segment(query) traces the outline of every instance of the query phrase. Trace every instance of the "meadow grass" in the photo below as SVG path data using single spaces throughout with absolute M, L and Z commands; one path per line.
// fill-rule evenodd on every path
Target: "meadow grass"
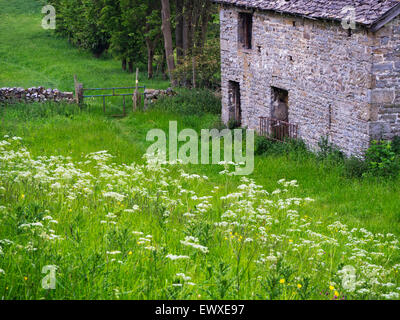
M 77 75 L 79 80 L 88 88 L 99 87 L 103 88 L 113 86 L 123 87 L 135 85 L 135 75 L 122 72 L 120 62 L 112 59 L 107 55 L 99 59 L 94 59 L 92 54 L 87 51 L 75 48 L 63 38 L 59 38 L 52 30 L 44 30 L 41 25 L 42 18 L 40 1 L 0 0 L 1 11 L 0 18 L 0 87 L 10 87 L 17 86 L 24 87 L 43 86 L 47 88 L 56 88 L 63 91 L 73 91 L 74 87 L 73 74 Z M 140 85 L 150 88 L 167 89 L 168 82 L 156 79 L 148 82 L 146 74 L 140 73 Z
M 0 297 L 6 299 L 305 299 L 347 299 L 398 298 L 399 286 L 399 200 L 400 180 L 346 179 L 339 166 L 317 161 L 313 156 L 297 154 L 272 154 L 256 157 L 252 181 L 220 174 L 221 166 L 167 166 L 163 169 L 153 164 L 148 165 L 143 156 L 150 143 L 145 141 L 147 132 L 155 127 L 168 131 L 169 121 L 178 121 L 179 129 L 192 128 L 199 132 L 216 124 L 219 116 L 209 109 L 211 98 L 204 98 L 204 112 L 190 112 L 191 108 L 201 108 L 202 101 L 184 100 L 162 101 L 149 111 L 131 113 L 126 119 L 117 119 L 101 114 L 101 103 L 91 100 L 85 108 L 62 104 L 0 105 L 0 138 L 0 161 Z M 33 1 L 0 1 L 4 9 L 0 15 L 0 86 L 43 86 L 72 91 L 74 72 L 89 86 L 129 85 L 134 82 L 132 76 L 122 72 L 118 62 L 107 58 L 95 59 L 88 53 L 70 46 L 67 42 L 40 28 L 40 7 Z M 41 285 L 42 268 L 47 265 L 57 265 L 57 290 L 44 290 Z M 350 291 L 343 287 L 340 271 L 346 265 L 354 266 L 357 277 L 357 290 Z M 166 88 L 168 83 L 160 81 L 145 82 L 148 87 Z M 121 108 L 120 101 L 109 102 L 114 111 Z

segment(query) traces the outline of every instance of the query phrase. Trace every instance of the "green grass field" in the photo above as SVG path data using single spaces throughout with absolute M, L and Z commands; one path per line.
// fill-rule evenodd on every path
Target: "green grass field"
M 131 113 L 126 119 L 116 119 L 102 114 L 100 101 L 90 101 L 87 108 L 53 104 L 0 106 L 0 137 L 6 136 L 0 144 L 0 299 L 260 299 L 375 299 L 398 298 L 400 259 L 398 244 L 400 213 L 400 180 L 346 179 L 338 166 L 317 162 L 314 157 L 270 156 L 256 157 L 254 174 L 247 180 L 219 174 L 221 166 L 168 166 L 169 172 L 146 164 L 143 157 L 149 144 L 146 140 L 147 131 L 157 128 L 167 131 L 170 121 L 178 121 L 179 129 L 192 128 L 198 131 L 212 127 L 219 117 L 215 114 L 191 115 L 159 110 Z M 44 86 L 72 92 L 74 73 L 86 86 L 131 86 L 134 82 L 133 76 L 121 71 L 119 62 L 108 58 L 95 59 L 88 53 L 72 47 L 67 41 L 41 28 L 40 6 L 33 0 L 0 0 L 0 86 Z M 57 266 L 57 286 L 55 290 L 42 289 L 42 268 L 49 265 Z M 355 292 L 343 287 L 340 272 L 344 266 L 354 266 L 358 281 Z M 141 73 L 141 83 L 150 88 L 168 88 L 168 83 L 158 80 L 148 82 Z M 113 111 L 122 108 L 119 100 L 107 102 Z M 291 186 L 285 182 L 277 183 L 280 179 L 296 180 L 299 186 Z M 260 191 L 256 185 L 262 186 L 269 194 Z M 92 154 L 107 149 L 107 154 Z M 11 139 L 20 136 L 22 141 Z

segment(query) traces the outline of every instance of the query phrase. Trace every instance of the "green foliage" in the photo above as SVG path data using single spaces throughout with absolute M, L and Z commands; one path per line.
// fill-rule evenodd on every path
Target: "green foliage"
M 342 163 L 345 158 L 345 156 L 343 152 L 336 146 L 330 142 L 328 137 L 322 137 L 319 143 L 318 142 L 319 150 L 317 154 L 317 159 L 321 161 L 324 161 L 328 163 Z
M 13 233 L 16 225 L 41 221 L 49 214 L 60 222 L 52 228 L 65 239 L 53 245 L 35 234 L 29 238 L 37 250 L 34 256 L 16 252 L 22 274 L 18 273 L 14 259 L 8 259 L 15 248 L 2 245 L 5 256 L 0 266 L 8 276 L 0 278 L 0 283 L 10 288 L 4 299 L 39 298 L 42 294 L 40 286 L 26 294 L 24 288 L 40 282 L 43 276 L 40 272 L 43 265 L 54 264 L 58 266 L 57 279 L 59 285 L 70 284 L 65 289 L 58 287 L 46 299 L 86 298 L 90 288 L 90 299 L 157 299 L 195 299 L 200 296 L 205 299 L 307 299 L 332 298 L 328 280 L 330 274 L 323 267 L 318 275 L 310 271 L 314 262 L 307 259 L 307 250 L 302 251 L 302 258 L 295 252 L 278 261 L 275 268 L 254 263 L 260 253 L 265 254 L 265 258 L 273 252 L 284 252 L 293 246 L 287 241 L 292 240 L 296 243 L 305 236 L 291 233 L 284 243 L 277 243 L 272 250 L 265 250 L 248 242 L 242 246 L 239 235 L 256 240 L 246 229 L 235 231 L 234 238 L 216 229 L 214 223 L 220 221 L 221 213 L 232 205 L 231 200 L 225 204 L 219 200 L 224 193 L 220 191 L 212 201 L 213 207 L 199 219 L 187 225 L 184 213 L 197 207 L 195 201 L 176 211 L 174 203 L 163 202 L 164 197 L 155 197 L 152 201 L 133 195 L 120 204 L 115 201 L 97 203 L 104 186 L 98 183 L 94 189 L 95 196 L 86 200 L 78 199 L 67 205 L 62 204 L 62 196 L 48 197 L 42 188 L 24 187 L 23 183 L 10 185 L 5 178 L 0 186 L 5 188 L 5 192 L 0 191 L 0 205 L 13 208 L 0 213 L 1 226 L 0 239 L 9 239 L 29 249 L 26 230 L 18 229 L 18 233 Z M 206 127 L 205 116 L 172 114 L 168 115 L 154 109 L 146 113 L 136 113 L 122 121 L 108 119 L 101 115 L 62 106 L 33 105 L 31 111 L 23 109 L 31 106 L 10 106 L 0 115 L 4 121 L 0 131 L 0 135 L 22 135 L 27 146 L 35 157 L 58 154 L 70 157 L 85 170 L 95 170 L 95 164 L 84 165 L 84 154 L 108 149 L 115 157 L 111 162 L 122 163 L 138 162 L 146 150 L 145 137 L 149 129 L 160 128 L 166 132 L 170 120 L 178 120 L 183 129 L 193 124 L 196 131 Z M 387 185 L 369 181 L 343 181 L 335 170 L 320 170 L 315 162 L 292 160 L 275 154 L 271 156 L 256 157 L 256 170 L 253 177 L 265 185 L 269 193 L 276 189 L 276 182 L 283 177 L 298 178 L 301 190 L 288 194 L 289 198 L 310 195 L 318 200 L 313 204 L 297 208 L 301 217 L 332 238 L 339 233 L 326 231 L 325 226 L 339 219 L 350 224 L 349 228 L 363 226 L 379 232 L 393 232 L 396 219 L 395 210 L 397 203 L 395 196 L 399 191 L 398 184 Z M 200 195 L 207 195 L 215 186 L 233 193 L 241 182 L 231 176 L 227 181 L 220 179 L 219 170 L 202 166 L 180 167 L 169 175 L 172 181 L 179 178 L 178 169 L 208 175 L 209 182 L 188 182 L 184 189 L 195 190 Z M 199 253 L 183 251 L 179 241 L 192 234 L 212 250 L 206 259 Z M 270 233 L 281 234 L 285 228 L 292 228 L 293 220 L 289 220 L 285 211 L 276 211 L 272 205 L 270 209 L 279 224 L 273 224 Z M 327 256 L 335 271 L 336 265 L 342 261 L 342 251 L 325 243 L 323 247 L 326 253 L 317 259 L 325 262 Z M 137 243 L 138 239 L 131 231 L 141 231 L 152 236 L 157 252 L 150 253 Z M 166 261 L 165 256 L 170 253 L 190 255 L 191 263 Z M 145 182 L 146 189 L 160 192 L 159 173 L 154 180 Z M 116 215 L 117 226 L 99 224 L 111 211 Z M 192 277 L 195 287 L 186 286 L 179 273 Z M 107 261 L 107 251 L 121 251 L 114 262 Z M 123 211 L 135 204 L 140 205 L 142 211 L 131 214 Z M 383 198 L 372 200 L 370 194 L 381 194 Z M 123 185 L 118 183 L 111 182 L 121 192 Z M 330 295 L 318 296 L 319 292 L 325 290 Z M 174 192 L 174 188 L 164 187 L 163 191 Z M 339 239 L 341 248 L 349 242 Z M 124 282 L 120 281 L 122 273 L 126 275 Z M 45 107 L 51 107 L 52 112 L 45 112 Z M 172 283 L 184 286 L 172 288 Z M 237 254 L 242 255 L 238 265 Z M 33 262 L 40 268 L 30 267 Z M 182 201 L 186 197 L 176 195 Z M 276 142 L 277 148 L 284 145 Z M 252 280 L 260 276 L 259 281 Z
M 255 141 L 255 154 L 258 155 L 262 155 L 266 154 L 271 147 L 272 141 L 266 138 L 267 137 L 257 135 Z
M 316 155 L 315 159 L 319 161 L 322 167 L 326 167 L 327 164 L 329 168 L 336 167 L 347 178 L 378 177 L 397 177 L 400 170 L 400 157 L 394 151 L 392 142 L 377 141 L 373 141 L 371 147 L 367 150 L 365 158 L 353 157 L 348 158 L 334 145 L 330 143 L 327 138 L 322 138 L 319 144 L 320 150 Z M 277 156 L 282 155 L 286 155 L 293 159 L 302 160 L 307 159 L 313 159 L 314 155 L 308 150 L 306 144 L 301 140 L 293 140 L 286 143 L 276 142 L 261 136 L 257 136 L 255 143 L 255 151 L 256 155 L 264 156 L 273 155 Z M 397 143 L 397 139 L 395 139 L 395 144 Z
M 152 107 L 156 110 L 161 110 L 166 111 L 173 112 L 184 115 L 197 115 L 199 116 L 205 113 L 212 114 L 220 114 L 221 110 L 221 102 L 220 98 L 215 95 L 214 92 L 207 89 L 200 89 L 194 90 L 183 89 L 179 91 L 179 94 L 173 97 L 166 97 L 161 99 L 155 103 Z
M 0 139 L 0 224 L 0 246 L 2 258 L 0 262 L 0 286 L 4 299 L 83 299 L 245 299 L 295 300 L 302 299 L 339 299 L 348 294 L 348 288 L 342 285 L 341 276 L 342 267 L 351 263 L 357 271 L 368 265 L 368 272 L 357 272 L 357 292 L 350 293 L 354 299 L 366 298 L 370 299 L 397 298 L 392 283 L 399 282 L 398 263 L 400 248 L 386 244 L 399 242 L 394 234 L 373 233 L 360 226 L 354 227 L 346 225 L 337 217 L 322 217 L 329 214 L 325 208 L 319 218 L 309 216 L 315 201 L 305 196 L 297 180 L 280 179 L 270 191 L 249 177 L 234 182 L 231 174 L 224 174 L 225 182 L 220 182 L 220 173 L 209 175 L 195 174 L 185 165 L 160 165 L 153 162 L 140 164 L 135 162 L 128 165 L 106 151 L 82 153 L 75 159 L 60 154 L 49 156 L 43 151 L 36 155 L 17 137 L 9 136 Z M 56 290 L 46 292 L 40 285 L 43 275 L 40 270 L 47 265 L 56 266 Z M 381 271 L 379 279 L 384 285 L 378 287 L 370 275 Z M 249 219 L 255 211 L 260 213 L 258 219 Z M 354 261 L 354 251 L 364 253 Z M 116 123 L 110 121 L 102 130 Z M 108 143 L 120 143 L 109 138 Z M 236 223 L 245 220 L 247 225 Z M 33 145 L 40 141 L 31 139 Z
M 55 7 L 57 14 L 57 25 L 56 32 L 67 37 L 75 45 L 90 50 L 96 57 L 100 57 L 105 50 L 109 47 L 109 41 L 110 33 L 104 32 L 100 23 L 101 11 L 103 7 L 103 1 L 81 0 L 53 0 L 48 3 Z
M 189 85 L 187 84 L 193 85 L 193 72 L 194 70 L 196 81 L 196 86 L 204 88 L 216 89 L 220 88 L 221 82 L 221 72 L 220 49 L 220 41 L 218 37 L 207 41 L 203 48 L 199 49 L 201 52 L 186 56 L 184 60 L 176 68 L 174 74 L 179 83 Z
M 236 129 L 240 127 L 240 123 L 238 121 L 234 119 L 230 119 L 227 124 L 227 128 L 231 130 L 232 130 Z
M 122 59 L 127 59 L 127 52 L 129 44 L 129 39 L 128 34 L 124 31 L 124 27 L 122 21 L 122 10 L 120 5 L 120 1 L 114 0 L 104 0 L 104 6 L 101 11 L 100 22 L 102 29 L 105 33 L 110 34 L 110 50 L 113 55 L 117 58 Z
M 129 73 L 134 71 L 133 64 L 152 65 L 155 58 L 161 61 L 158 67 L 163 69 L 165 57 L 162 39 L 160 0 L 52 0 L 48 2 L 56 8 L 57 16 L 57 24 L 56 33 L 68 38 L 71 43 L 78 47 L 90 50 L 96 57 L 100 57 L 103 53 L 108 52 L 115 58 L 123 62 L 123 68 L 128 67 Z M 195 55 L 187 54 L 181 66 L 177 71 L 177 77 L 185 78 L 185 86 L 188 69 L 192 75 L 192 57 L 194 57 L 196 65 L 196 75 L 198 87 L 216 88 L 220 86 L 220 64 L 219 39 L 216 35 L 218 24 L 215 13 L 209 29 L 205 24 L 205 33 L 200 36 L 197 29 L 200 24 L 193 17 L 192 27 L 188 28 L 188 32 L 195 32 L 189 36 L 190 46 L 195 45 Z M 174 26 L 175 12 L 175 6 L 172 4 L 172 23 Z M 216 11 L 214 6 L 214 11 L 205 11 L 205 17 Z
M 343 165 L 344 175 L 348 178 L 360 178 L 364 176 L 364 175 L 368 170 L 368 165 L 363 159 L 356 157 L 351 157 L 347 159 L 346 158 Z
M 159 127 L 167 133 L 169 121 L 177 120 L 182 128 L 192 128 L 198 131 L 216 122 L 218 115 L 192 114 L 173 113 L 155 109 L 145 113 L 137 112 L 122 120 L 105 117 L 101 112 L 101 101 L 92 100 L 89 110 L 61 104 L 0 106 L 0 136 L 21 136 L 32 157 L 21 157 L 21 161 L 42 158 L 35 163 L 53 171 L 44 157 L 59 155 L 85 172 L 94 172 L 101 167 L 109 172 L 102 176 L 112 178 L 107 185 L 96 176 L 92 196 L 85 198 L 86 191 L 81 179 L 63 180 L 63 190 L 52 190 L 54 196 L 45 191 L 49 182 L 37 185 L 24 166 L 15 167 L 15 171 L 5 169 L 6 156 L 0 163 L 7 174 L 21 174 L 19 179 L 2 177 L 0 181 L 0 270 L 0 294 L 5 299 L 264 299 L 332 299 L 336 290 L 345 298 L 337 273 L 343 265 L 359 263 L 357 281 L 363 285 L 372 280 L 368 291 L 353 298 L 382 299 L 381 293 L 391 291 L 392 283 L 399 283 L 398 269 L 392 266 L 399 261 L 398 250 L 387 243 L 399 241 L 386 233 L 399 235 L 398 195 L 400 191 L 400 181 L 344 179 L 334 165 L 328 170 L 319 165 L 311 155 L 298 160 L 281 153 L 268 153 L 255 159 L 255 172 L 251 177 L 268 191 L 265 200 L 252 209 L 251 215 L 267 205 L 266 216 L 256 215 L 263 219 L 249 219 L 248 205 L 258 197 L 257 190 L 236 189 L 244 183 L 236 177 L 221 177 L 219 166 L 183 166 L 172 168 L 165 178 L 171 185 L 164 184 L 161 171 L 152 176 L 120 174 L 130 166 L 115 169 L 114 165 L 87 163 L 86 154 L 107 149 L 114 157 L 111 161 L 120 164 L 140 163 L 147 147 L 146 135 L 149 130 Z M 59 39 L 52 38 L 37 25 L 37 16 L 0 14 L 0 83 L 20 85 L 51 84 L 66 90 L 71 88 L 71 75 L 77 69 L 88 84 L 132 83 L 132 77 L 121 73 L 113 61 L 94 59 L 86 53 L 72 48 Z M 230 208 L 237 216 L 227 224 L 234 226 L 246 216 L 246 223 L 260 221 L 249 228 L 234 227 L 234 236 L 214 226 Z M 209 208 L 191 223 L 185 213 L 206 206 L 198 206 L 198 202 L 177 192 L 192 190 L 199 196 L 212 197 Z M 22 224 L 42 221 L 48 234 L 49 214 L 60 223 L 50 226 L 63 240 L 50 241 L 43 232 L 17 227 Z M 57 265 L 57 290 L 43 290 L 40 285 L 44 275 L 41 268 L 46 265 Z M 180 241 L 192 232 L 211 250 L 207 256 L 182 246 Z M 102 191 L 111 186 L 121 193 L 125 187 L 121 178 L 131 183 L 123 203 L 103 198 Z M 284 194 L 271 195 L 282 177 L 298 180 L 300 188 Z M 183 188 L 175 188 L 174 180 L 181 180 L 179 169 L 208 176 L 209 180 L 183 182 Z M 143 236 L 150 235 L 157 252 L 151 252 L 138 243 L 139 238 L 132 231 L 143 231 Z M 315 202 L 283 209 L 281 205 L 305 196 L 315 198 Z M 191 260 L 170 261 L 165 258 L 169 253 L 189 255 Z M 177 274 L 182 272 L 191 277 L 196 286 L 187 286 Z M 242 192 L 244 197 L 221 201 L 221 197 L 232 192 Z M 376 271 L 382 286 L 377 286 L 373 279 L 363 276 L 364 267 L 368 276 Z M 0 0 L 6 11 L 21 7 L 21 1 L 14 1 L 11 6 Z M 101 223 L 111 211 L 117 225 Z M 78 199 L 66 199 L 65 194 L 71 191 L 78 192 Z M 166 82 L 151 82 L 146 84 L 166 89 Z M 140 205 L 140 212 L 124 212 L 134 205 Z M 354 258 L 353 253 L 359 251 L 368 256 Z M 258 246 L 263 237 L 268 237 L 266 245 Z M 284 151 L 285 145 L 276 143 L 274 147 Z M 111 255 L 106 252 L 120 250 L 121 254 Z M 72 168 L 66 165 L 58 173 Z M 302 150 L 301 142 L 293 148 Z M 143 193 L 135 195 L 138 186 Z M 120 102 L 114 101 L 115 107 L 121 107 Z M 264 234 L 251 233 L 266 230 Z M 172 284 L 183 284 L 174 288 Z M 364 233 L 366 229 L 374 233 Z
M 212 124 L 210 128 L 211 129 L 216 129 L 220 131 L 225 130 L 223 129 L 227 129 L 227 125 L 220 119 L 222 118 L 220 118 Z
M 396 155 L 400 156 L 400 136 L 395 136 L 392 141 L 392 150 Z
M 285 295 L 287 289 L 287 283 L 292 277 L 293 271 L 292 267 L 288 264 L 282 259 L 278 259 L 276 264 L 276 268 L 267 273 L 266 277 L 262 280 L 262 284 L 266 296 L 260 298 L 268 300 L 275 300 Z
M 301 155 L 310 155 L 310 152 L 304 140 L 300 139 L 291 139 L 287 142 L 291 152 L 299 153 Z
M 286 143 L 276 142 L 261 136 L 256 136 L 255 145 L 255 154 L 261 156 L 268 156 L 272 155 L 277 156 L 285 155 L 295 160 L 315 159 L 319 162 L 314 165 L 319 165 L 323 168 L 329 167 L 330 169 L 335 168 L 347 178 L 380 177 L 385 177 L 390 178 L 397 177 L 400 171 L 400 157 L 393 151 L 393 142 L 373 141 L 370 148 L 367 151 L 364 159 L 357 157 L 347 157 L 335 146 L 329 143 L 327 139 L 321 139 L 320 145 L 320 151 L 315 155 L 308 150 L 306 144 L 301 140 L 293 140 Z
M 154 37 L 154 33 L 160 34 L 160 11 L 154 8 L 158 2 L 154 0 L 149 1 L 133 0 L 52 0 L 50 3 L 56 8 L 57 14 L 57 33 L 67 37 L 75 45 L 91 51 L 96 57 L 100 57 L 105 51 L 109 49 L 113 56 L 121 60 L 128 60 L 132 62 L 138 63 L 146 61 L 146 52 L 145 37 Z M 147 25 L 151 29 L 146 29 Z M 158 17 L 158 24 L 156 17 Z
M 44 30 L 41 26 L 41 5 L 35 1 L 0 0 L 1 7 L 7 9 L 6 13 L 0 10 L 0 87 L 34 87 L 43 86 L 47 88 L 57 88 L 62 91 L 74 91 L 73 75 L 77 73 L 79 81 L 83 82 L 86 87 L 112 87 L 117 86 L 126 87 L 135 85 L 135 78 L 130 74 L 121 72 L 121 63 L 104 54 L 101 59 L 93 59 L 93 54 L 87 50 L 78 50 L 63 37 L 55 36 L 53 30 Z M 146 72 L 140 72 L 139 77 L 140 85 L 156 89 L 166 89 L 169 85 L 168 81 L 157 78 L 148 81 Z M 122 98 L 108 98 L 107 103 L 107 112 L 122 113 Z M 137 63 L 134 67 L 141 67 Z M 93 102 L 88 99 L 89 104 Z
M 263 136 L 256 136 L 255 145 L 255 151 L 256 155 L 271 156 L 280 156 L 284 155 L 296 159 L 300 159 L 306 157 L 311 157 L 311 154 L 306 145 L 304 141 L 300 139 L 291 139 L 284 142 L 280 142 L 269 139 Z
M 392 142 L 388 141 L 379 141 L 373 140 L 370 147 L 366 153 L 366 160 L 368 164 L 368 173 L 374 176 L 391 177 L 395 177 L 399 174 L 400 168 L 399 158 L 396 154 L 392 149 Z

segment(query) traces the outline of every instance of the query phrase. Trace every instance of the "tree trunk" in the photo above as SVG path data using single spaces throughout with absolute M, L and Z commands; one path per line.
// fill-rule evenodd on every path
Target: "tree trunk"
M 122 70 L 125 71 L 126 71 L 127 67 L 127 62 L 126 58 L 123 58 L 122 61 Z
M 193 55 L 192 60 L 192 86 L 195 90 L 196 88 L 196 69 L 195 58 Z
M 183 8 L 183 0 L 176 0 L 176 40 L 177 58 L 177 62 L 178 64 L 182 64 L 183 51 L 183 29 L 184 25 Z
M 154 38 L 155 39 L 151 39 L 148 35 L 145 40 L 147 49 L 148 67 L 148 79 L 152 79 L 154 75 L 153 66 L 154 59 L 155 53 L 156 48 L 161 35 L 157 34 Z M 146 22 L 146 33 L 147 35 L 150 31 L 150 26 L 148 22 Z
M 166 64 L 165 61 L 162 65 L 162 78 L 163 80 L 167 80 L 168 76 L 167 75 L 166 68 L 167 70 L 166 65 Z
M 166 57 L 169 75 L 172 86 L 176 86 L 176 83 L 174 79 L 175 62 L 173 49 L 173 45 L 171 25 L 171 16 L 170 5 L 169 0 L 161 0 L 162 8 L 162 29 L 164 37 L 164 41 Z
M 205 44 L 208 30 L 208 26 L 211 16 L 210 12 L 211 6 L 211 4 L 209 0 L 206 0 L 206 3 L 205 3 L 203 12 L 202 17 L 201 33 L 199 49 L 201 51 L 203 51 L 204 45 Z
M 162 60 L 161 65 L 161 67 L 162 79 L 165 80 L 167 79 L 166 68 L 166 60 L 165 51 L 164 51 Z
M 148 79 L 152 79 L 153 77 L 153 69 L 154 53 L 154 49 L 153 49 L 151 44 L 149 43 L 147 43 L 148 59 Z
M 133 61 L 130 59 L 129 58 L 128 67 L 129 68 L 128 71 L 129 73 L 133 73 L 134 71 L 133 65 Z
M 193 5 L 192 0 L 186 0 L 185 5 L 184 11 L 183 28 L 183 51 L 184 57 L 185 57 L 190 54 L 190 53 L 192 46 L 192 29 L 193 25 L 192 21 Z

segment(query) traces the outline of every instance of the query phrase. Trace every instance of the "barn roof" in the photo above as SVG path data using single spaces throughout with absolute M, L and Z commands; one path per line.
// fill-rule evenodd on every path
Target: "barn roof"
M 215 2 L 221 4 L 233 5 L 246 8 L 251 8 L 290 14 L 299 15 L 307 18 L 316 19 L 341 20 L 349 14 L 343 10 L 346 6 L 355 8 L 356 18 L 356 22 L 371 28 L 375 31 L 392 20 L 400 14 L 400 0 L 212 0 Z

